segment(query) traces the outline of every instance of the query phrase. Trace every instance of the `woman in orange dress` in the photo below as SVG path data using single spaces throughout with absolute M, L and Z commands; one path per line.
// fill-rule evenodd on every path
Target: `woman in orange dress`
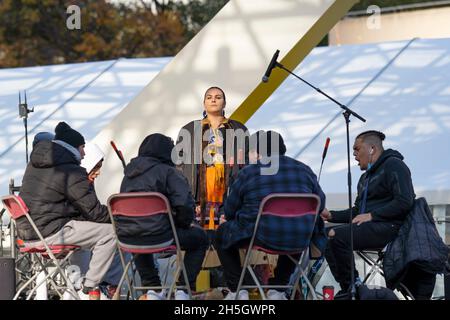
M 239 170 L 246 163 L 246 139 L 248 135 L 248 130 L 242 123 L 225 117 L 226 96 L 223 90 L 218 87 L 212 87 L 206 90 L 203 102 L 204 108 L 203 119 L 191 121 L 182 128 L 177 140 L 177 148 L 181 148 L 179 155 L 182 159 L 179 167 L 187 178 L 192 189 L 192 193 L 196 202 L 196 211 L 199 222 L 206 230 L 214 230 L 218 227 L 223 203 L 227 194 L 228 187 Z

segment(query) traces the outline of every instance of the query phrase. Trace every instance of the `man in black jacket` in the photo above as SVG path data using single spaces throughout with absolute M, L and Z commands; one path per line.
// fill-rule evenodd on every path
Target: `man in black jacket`
M 342 291 L 347 292 L 350 285 L 350 273 L 351 263 L 354 263 L 353 254 L 350 249 L 350 214 L 352 215 L 353 233 L 354 240 L 353 245 L 354 250 L 383 248 L 397 236 L 398 231 L 406 216 L 410 211 L 414 203 L 415 195 L 412 183 L 410 170 L 403 161 L 403 156 L 397 151 L 390 149 L 384 150 L 382 142 L 386 137 L 383 133 L 376 131 L 366 131 L 357 136 L 353 147 L 355 159 L 361 169 L 366 171 L 359 179 L 357 190 L 357 197 L 352 210 L 332 211 L 325 210 L 320 214 L 324 220 L 335 223 L 344 223 L 344 225 L 331 228 L 328 232 L 329 239 L 325 255 L 333 275 L 340 285 Z M 359 275 L 355 268 L 355 278 Z
M 80 162 L 84 155 L 84 146 L 85 142 L 83 136 L 64 122 L 60 122 L 55 129 L 55 136 L 53 141 L 46 140 L 38 142 L 34 147 L 23 178 L 20 195 L 29 209 L 31 216 L 40 232 L 49 245 L 58 245 L 65 244 L 76 245 L 92 251 L 92 258 L 84 280 L 83 287 L 79 294 L 81 299 L 86 299 L 91 288 L 97 287 L 110 266 L 116 247 L 114 232 L 110 223 L 107 207 L 100 203 L 88 180 L 86 170 L 80 166 Z M 40 240 L 24 217 L 18 221 L 18 233 L 20 238 L 29 242 Z
M 125 170 L 125 175 L 121 187 L 121 192 L 158 192 L 164 194 L 168 199 L 175 215 L 174 219 L 181 248 L 186 251 L 184 259 L 190 287 L 195 290 L 196 279 L 202 264 L 208 244 L 206 233 L 201 227 L 193 223 L 194 219 L 194 202 L 188 182 L 181 172 L 177 169 L 172 161 L 171 156 L 174 145 L 172 139 L 161 134 L 151 134 L 145 138 L 140 147 L 138 156 L 130 161 Z M 146 220 L 146 224 L 134 228 L 137 223 L 131 223 L 129 227 L 133 227 L 133 236 L 137 244 L 147 236 L 147 244 L 160 244 L 172 239 L 171 227 L 167 216 L 155 215 L 150 221 Z M 137 256 L 135 261 L 143 286 L 160 286 L 161 282 L 151 254 L 142 254 Z M 147 293 L 147 300 L 158 300 L 163 299 L 163 294 L 150 289 Z M 187 293 L 179 289 L 175 294 L 175 299 L 183 300 L 188 298 Z M 179 280 L 180 285 L 184 285 L 184 279 L 181 274 Z M 125 236 L 131 233 L 123 230 Z M 119 231 L 118 238 L 122 236 Z M 141 228 L 140 232 L 135 230 Z

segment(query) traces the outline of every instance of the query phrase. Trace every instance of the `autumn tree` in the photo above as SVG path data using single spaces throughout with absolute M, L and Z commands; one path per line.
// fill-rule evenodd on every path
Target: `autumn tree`
M 116 59 L 120 57 L 140 57 L 173 56 L 206 24 L 227 1 L 223 0 L 215 0 L 182 2 L 168 0 L 138 1 L 131 5 L 118 2 L 113 3 L 103 0 L 68 1 L 64 0 L 0 0 L 0 67 L 14 67 Z M 68 17 L 67 8 L 71 5 L 76 5 L 80 8 L 81 28 L 70 30 L 66 24 Z

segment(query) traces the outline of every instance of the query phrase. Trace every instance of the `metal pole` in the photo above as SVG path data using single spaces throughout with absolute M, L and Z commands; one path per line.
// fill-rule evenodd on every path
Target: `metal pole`
M 11 257 L 15 259 L 16 259 L 17 255 L 16 254 L 16 250 L 15 229 L 15 225 L 11 218 L 10 221 L 10 243 Z M 15 189 L 17 189 L 14 186 L 14 179 L 10 179 L 9 188 L 9 194 L 14 194 Z

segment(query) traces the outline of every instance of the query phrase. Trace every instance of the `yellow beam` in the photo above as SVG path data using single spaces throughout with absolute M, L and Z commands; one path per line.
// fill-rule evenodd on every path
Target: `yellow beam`
M 332 28 L 348 11 L 351 7 L 360 0 L 337 0 L 329 8 L 291 49 L 279 62 L 285 66 L 288 70 L 294 70 L 300 63 L 323 38 Z M 230 117 L 243 123 L 247 122 L 251 117 L 270 96 L 276 90 L 289 74 L 285 71 L 275 67 L 270 77 L 270 80 L 266 83 L 261 82 L 240 105 Z M 281 51 L 280 55 L 284 54 Z
M 96 182 L 97 194 L 103 202 L 113 193 L 118 192 L 124 175 L 121 165 L 110 146 L 111 139 L 121 148 L 127 161 L 136 156 L 140 144 L 147 135 L 156 132 L 165 134 L 175 138 L 181 127 L 190 121 L 201 117 L 203 96 L 205 89 L 211 86 L 219 86 L 225 90 L 227 98 L 226 114 L 245 122 L 262 104 L 287 76 L 275 69 L 269 83 L 262 85 L 260 81 L 262 74 L 275 50 L 280 49 L 282 55 L 288 53 L 281 61 L 287 68 L 295 68 L 357 0 L 230 0 L 227 4 L 157 75 L 93 140 L 106 152 L 102 173 Z

